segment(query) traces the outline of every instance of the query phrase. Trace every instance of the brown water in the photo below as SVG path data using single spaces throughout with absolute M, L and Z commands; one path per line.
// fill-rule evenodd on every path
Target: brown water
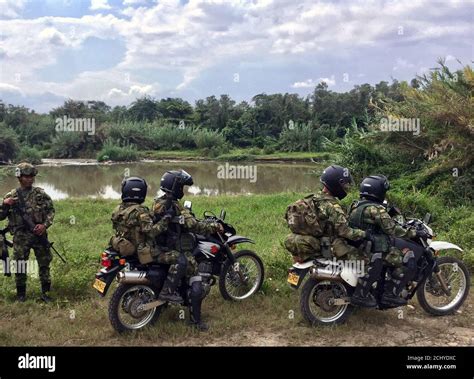
M 149 185 L 149 196 L 159 195 L 159 185 L 161 176 L 165 171 L 175 169 L 183 169 L 192 175 L 195 185 L 187 187 L 186 195 L 204 195 L 213 196 L 223 194 L 258 194 L 284 192 L 288 191 L 309 192 L 315 191 L 319 186 L 318 178 L 323 167 L 317 164 L 265 163 L 254 163 L 228 162 L 210 162 L 147 162 L 116 164 L 109 165 L 87 164 L 76 161 L 58 161 L 51 160 L 46 164 L 38 166 L 39 174 L 36 179 L 36 186 L 42 187 L 54 200 L 72 197 L 77 198 L 105 198 L 116 199 L 120 198 L 120 192 L 121 182 L 124 176 L 139 176 L 145 178 Z M 19 185 L 11 169 L 12 175 L 0 178 L 0 194 L 3 195 Z M 237 178 L 232 174 L 238 172 L 241 176 Z M 231 166 L 241 166 L 240 170 Z

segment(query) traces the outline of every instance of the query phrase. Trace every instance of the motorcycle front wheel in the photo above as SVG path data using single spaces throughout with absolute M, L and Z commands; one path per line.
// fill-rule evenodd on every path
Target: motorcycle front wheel
M 448 256 L 443 256 L 436 261 L 440 270 L 439 273 L 451 293 L 446 294 L 441 285 L 438 277 L 435 273 L 431 273 L 431 275 L 423 280 L 417 290 L 417 298 L 420 305 L 426 312 L 436 316 L 441 316 L 451 314 L 460 308 L 468 296 L 470 285 L 470 274 L 465 264 L 460 260 L 456 258 Z
M 249 250 L 242 250 L 234 254 L 235 260 L 233 264 L 227 260 L 224 264 L 219 279 L 219 289 L 224 299 L 238 301 L 246 299 L 259 291 L 263 283 L 264 277 L 264 269 L 263 262 L 257 254 Z

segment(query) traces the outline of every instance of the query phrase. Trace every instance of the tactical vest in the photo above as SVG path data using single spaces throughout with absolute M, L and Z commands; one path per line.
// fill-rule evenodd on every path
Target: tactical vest
M 373 252 L 382 252 L 387 253 L 390 249 L 390 237 L 377 225 L 367 222 L 364 218 L 364 211 L 370 206 L 374 205 L 379 206 L 379 204 L 368 200 L 360 200 L 362 201 L 357 201 L 352 204 L 349 217 L 349 226 L 353 228 L 357 228 L 363 230 L 370 230 L 374 236 L 374 244 L 372 248 Z

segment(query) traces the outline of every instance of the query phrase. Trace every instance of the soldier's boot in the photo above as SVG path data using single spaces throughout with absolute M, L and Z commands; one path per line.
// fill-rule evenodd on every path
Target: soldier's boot
M 201 308 L 204 295 L 204 291 L 200 277 L 192 277 L 190 280 L 191 285 L 190 294 L 190 325 L 194 327 L 200 331 L 207 331 L 209 328 L 207 324 L 202 320 L 201 313 Z
M 386 305 L 395 305 L 402 306 L 407 304 L 407 300 L 400 297 L 401 289 L 399 290 L 400 285 L 400 281 L 393 279 L 385 284 L 384 292 L 381 299 L 381 302 Z
M 409 282 L 413 280 L 416 275 L 417 268 L 415 255 L 413 251 L 407 251 L 404 255 L 403 261 L 403 265 L 397 279 L 394 276 L 391 281 L 386 284 L 383 295 L 381 301 L 386 304 L 405 305 L 407 304 L 407 300 L 399 296 L 403 290 L 407 286 Z
M 184 301 L 178 292 L 178 289 L 181 278 L 178 275 L 178 273 L 169 273 L 166 279 L 162 289 L 158 297 L 159 300 L 176 303 L 182 304 Z
M 48 295 L 48 291 L 49 293 L 51 287 L 51 283 L 46 282 L 41 284 L 41 290 L 42 288 L 40 299 L 45 302 L 48 303 L 52 301 L 53 299 Z
M 17 292 L 16 299 L 18 302 L 25 302 L 26 300 L 26 286 L 20 285 L 19 284 L 16 288 Z
M 370 308 L 376 307 L 377 303 L 370 291 L 371 291 L 373 285 L 379 278 L 382 271 L 383 266 L 382 253 L 373 253 L 371 259 L 367 272 L 365 276 L 359 279 L 358 283 L 351 298 L 351 304 L 358 306 Z

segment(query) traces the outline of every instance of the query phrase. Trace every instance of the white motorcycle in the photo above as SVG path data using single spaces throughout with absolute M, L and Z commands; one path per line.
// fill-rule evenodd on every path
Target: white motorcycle
M 451 314 L 461 307 L 468 295 L 470 286 L 470 273 L 465 264 L 459 259 L 449 256 L 439 256 L 439 251 L 452 249 L 463 251 L 459 246 L 445 241 L 433 241 L 433 231 L 428 225 L 432 216 L 428 213 L 423 220 L 413 219 L 404 223 L 406 227 L 413 227 L 419 230 L 424 230 L 427 237 L 409 241 L 397 238 L 392 238 L 392 243 L 399 248 L 407 247 L 419 249 L 420 257 L 417 262 L 417 274 L 413 281 L 409 283 L 400 295 L 408 301 L 416 294 L 421 307 L 427 312 L 436 316 Z M 309 272 L 310 276 L 303 286 L 300 298 L 300 308 L 305 319 L 312 325 L 324 325 L 339 324 L 345 322 L 352 312 L 354 306 L 350 304 L 350 298 L 358 282 L 358 277 L 363 275 L 357 262 L 332 260 L 320 258 L 302 263 L 296 263 L 290 268 L 287 281 L 293 288 L 298 289 Z M 390 268 L 384 267 L 381 277 L 371 290 L 377 302 L 377 309 L 384 309 L 397 307 L 399 305 L 386 305 L 381 302 L 384 285 Z

